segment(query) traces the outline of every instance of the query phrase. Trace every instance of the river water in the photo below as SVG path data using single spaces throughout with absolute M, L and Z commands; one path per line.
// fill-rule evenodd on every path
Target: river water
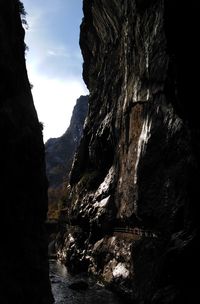
M 59 262 L 54 260 L 50 260 L 50 277 L 52 288 L 53 296 L 54 294 L 55 304 L 123 304 L 124 302 L 123 300 L 111 292 L 112 291 L 107 290 L 102 286 L 93 282 L 86 277 L 82 276 L 70 276 L 67 271 L 66 267 Z M 69 285 L 76 281 L 84 279 L 88 283 L 89 287 L 85 290 L 74 290 L 69 288 Z

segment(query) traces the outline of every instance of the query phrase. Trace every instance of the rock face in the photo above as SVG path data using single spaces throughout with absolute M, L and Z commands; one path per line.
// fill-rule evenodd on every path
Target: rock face
M 52 303 L 52 299 L 48 275 L 47 247 L 44 228 L 44 222 L 46 217 L 47 207 L 47 182 L 45 174 L 44 149 L 41 129 L 33 103 L 30 87 L 26 71 L 24 53 L 25 53 L 24 36 L 24 31 L 21 24 L 20 11 L 22 14 L 22 7 L 21 2 L 14 0 L 0 0 L 0 70 L 1 74 L 0 93 L 0 123 L 1 145 L 0 153 L 1 165 L 0 175 L 1 183 L 0 191 L 1 207 L 1 242 L 0 265 L 1 280 L 0 291 L 0 303 L 41 304 Z
M 198 221 L 199 211 L 199 164 L 200 158 L 199 131 L 199 114 L 194 104 L 198 97 L 198 85 L 194 70 L 198 68 L 198 48 L 195 42 L 198 36 L 199 22 L 197 4 L 193 0 L 186 4 L 181 1 L 153 0 L 146 1 L 140 0 L 84 0 L 84 17 L 81 29 L 80 43 L 84 59 L 83 76 L 90 91 L 89 104 L 89 112 L 84 131 L 84 135 L 75 161 L 71 176 L 72 195 L 71 224 L 75 226 L 71 234 L 66 237 L 64 245 L 59 254 L 66 262 L 71 270 L 84 269 L 101 277 L 104 283 L 129 296 L 138 303 L 191 303 L 199 298 L 196 276 L 199 272 L 199 225 Z
M 67 180 L 71 169 L 73 158 L 80 141 L 83 131 L 83 127 L 85 119 L 87 114 L 88 108 L 88 96 L 81 96 L 77 101 L 73 111 L 71 120 L 70 125 L 66 132 L 62 136 L 58 138 L 53 138 L 49 139 L 45 145 L 46 155 L 46 169 L 47 175 L 49 182 L 49 187 L 55 188 L 59 186 L 63 183 L 64 177 Z

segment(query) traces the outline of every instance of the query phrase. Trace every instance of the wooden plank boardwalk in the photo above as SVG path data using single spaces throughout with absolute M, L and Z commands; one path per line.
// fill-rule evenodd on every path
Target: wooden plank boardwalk
M 117 235 L 122 237 L 129 238 L 135 240 L 140 240 L 142 238 L 158 238 L 158 237 L 157 233 L 154 232 L 149 230 L 145 230 L 137 227 L 133 228 L 126 226 L 128 227 L 115 227 L 114 230 L 114 235 Z

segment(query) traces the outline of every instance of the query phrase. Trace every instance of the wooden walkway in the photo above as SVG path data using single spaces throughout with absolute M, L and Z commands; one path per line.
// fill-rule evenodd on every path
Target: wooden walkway
M 115 227 L 114 230 L 114 235 L 117 235 L 123 237 L 127 237 L 134 240 L 139 240 L 143 238 L 158 238 L 158 235 L 154 232 L 149 230 L 145 230 L 140 228 L 134 227 L 136 228 L 126 227 Z

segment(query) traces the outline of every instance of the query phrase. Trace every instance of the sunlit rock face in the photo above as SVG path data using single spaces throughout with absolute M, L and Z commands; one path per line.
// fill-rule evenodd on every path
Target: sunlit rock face
M 199 272 L 199 225 L 198 221 L 199 207 L 198 201 L 199 195 L 199 114 L 195 105 L 198 100 L 198 85 L 194 69 L 198 70 L 198 49 L 196 41 L 198 34 L 199 22 L 197 5 L 194 0 L 184 5 L 182 1 L 138 0 L 84 0 L 84 17 L 81 29 L 80 43 L 84 59 L 83 77 L 90 91 L 89 104 L 89 112 L 85 126 L 84 133 L 71 175 L 72 196 L 71 223 L 74 227 L 70 236 L 66 237 L 63 249 L 59 252 L 72 271 L 87 270 L 101 278 L 105 284 L 130 297 L 138 303 L 194 303 L 199 296 L 196 276 Z
M 0 90 L 0 123 L 1 145 L 0 151 L 1 167 L 0 174 L 1 184 L 0 188 L 1 216 L 0 224 L 1 230 L 0 271 L 1 276 L 0 293 L 0 303 L 41 304 L 52 303 L 48 274 L 47 248 L 44 227 L 47 209 L 47 183 L 45 174 L 44 153 L 44 149 L 41 129 L 33 103 L 31 92 L 26 70 L 24 54 L 25 50 L 24 43 L 24 31 L 21 24 L 19 2 L 15 0 L 0 0 L 0 71 L 1 75 Z

